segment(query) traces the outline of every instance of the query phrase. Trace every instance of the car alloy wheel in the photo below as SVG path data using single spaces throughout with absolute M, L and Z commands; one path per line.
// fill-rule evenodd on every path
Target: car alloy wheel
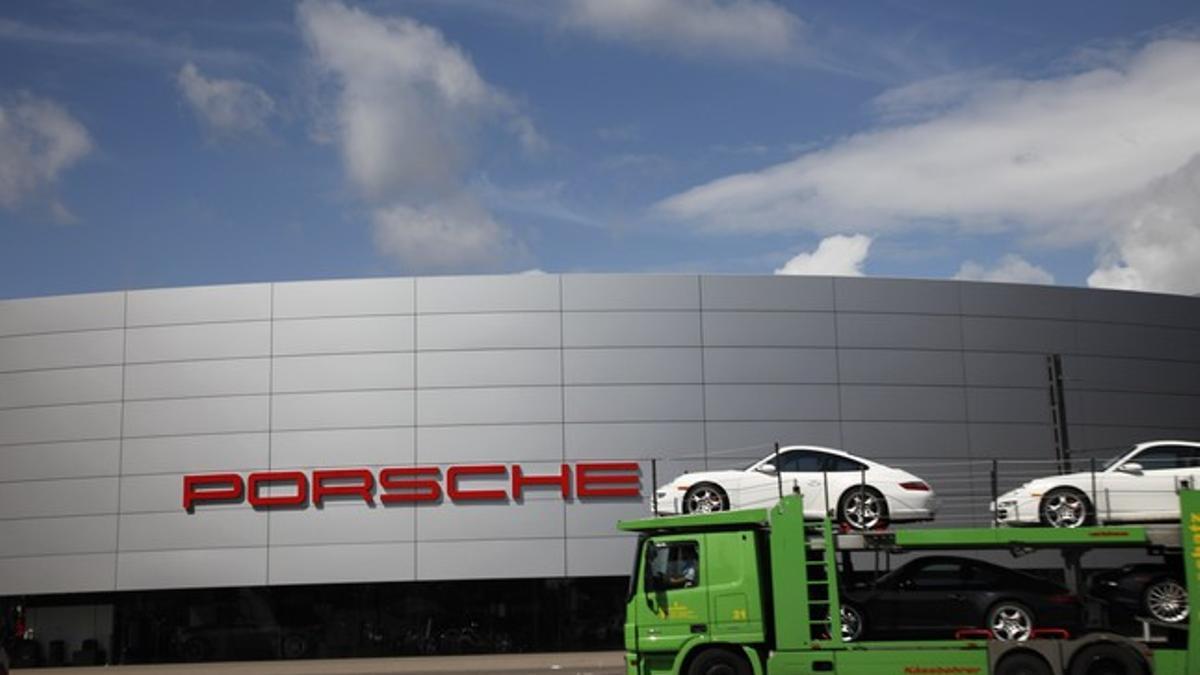
M 842 510 L 843 521 L 855 529 L 864 530 L 872 529 L 881 525 L 883 521 L 885 508 L 883 498 L 870 489 L 855 489 L 845 499 Z
M 852 642 L 861 638 L 863 627 L 862 615 L 855 607 L 847 605 L 843 605 L 840 610 L 841 624 L 841 637 L 843 642 Z
M 1077 528 L 1087 523 L 1089 507 L 1084 497 L 1075 490 L 1065 489 L 1059 489 L 1050 491 L 1043 500 L 1041 506 L 1041 519 L 1047 525 L 1058 528 Z
M 1165 623 L 1178 623 L 1186 620 L 1189 614 L 1188 595 L 1186 590 L 1180 583 L 1173 579 L 1162 579 L 1150 585 L 1144 592 L 1144 607 L 1152 618 Z
M 718 487 L 708 484 L 700 484 L 689 489 L 684 498 L 686 513 L 711 513 L 726 510 L 725 496 Z
M 1033 619 L 1028 609 L 1021 605 L 1009 602 L 1005 602 L 995 606 L 990 613 L 989 627 L 997 640 L 1004 641 L 1024 641 L 1029 639 L 1033 629 Z

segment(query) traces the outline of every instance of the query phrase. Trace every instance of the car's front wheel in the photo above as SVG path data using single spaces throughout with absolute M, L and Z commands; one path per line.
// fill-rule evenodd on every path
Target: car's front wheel
M 843 604 L 840 609 L 841 629 L 842 642 L 853 642 L 861 639 L 864 632 L 865 622 L 862 613 L 857 607 L 847 604 Z
M 308 654 L 309 646 L 308 640 L 303 635 L 295 634 L 289 634 L 283 637 L 281 645 L 281 652 L 284 659 L 298 659 Z
M 1143 593 L 1143 607 L 1150 617 L 1160 622 L 1174 624 L 1186 621 L 1189 614 L 1188 594 L 1186 588 L 1177 580 L 1170 578 L 1162 578 L 1148 585 Z
M 698 513 L 710 513 L 729 510 L 728 496 L 723 489 L 713 483 L 700 483 L 690 487 L 685 494 L 683 502 L 683 510 L 685 514 Z
M 1084 494 L 1076 488 L 1054 488 L 1044 496 L 1039 507 L 1039 518 L 1043 525 L 1058 528 L 1077 528 L 1090 523 L 1093 517 L 1091 506 Z

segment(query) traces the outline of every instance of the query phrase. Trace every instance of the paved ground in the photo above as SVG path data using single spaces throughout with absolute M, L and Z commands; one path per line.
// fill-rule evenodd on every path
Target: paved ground
M 224 675 L 388 675 L 429 673 L 439 675 L 623 675 L 623 652 L 586 652 L 575 653 L 422 657 L 251 662 L 224 662 L 220 663 L 119 666 L 89 668 L 17 669 L 12 672 L 34 675 L 68 675 L 103 670 L 106 675 L 197 675 L 209 673 Z

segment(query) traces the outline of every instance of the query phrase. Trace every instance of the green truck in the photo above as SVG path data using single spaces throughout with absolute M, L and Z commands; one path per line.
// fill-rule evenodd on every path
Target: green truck
M 1068 575 L 1083 578 L 1078 566 L 1083 552 L 1098 549 L 1140 549 L 1181 555 L 1191 607 L 1200 592 L 1200 491 L 1181 491 L 1181 524 L 1066 528 L 948 528 L 849 533 L 836 532 L 828 520 L 806 520 L 799 494 L 785 496 L 772 508 L 623 521 L 617 527 L 639 535 L 623 629 L 628 675 L 785 675 L 1200 675 L 1200 621 L 1175 627 L 1170 640 L 1140 640 L 1100 629 L 1078 635 L 1053 634 L 1020 641 L 993 640 L 986 630 L 965 630 L 949 639 L 929 640 L 847 641 L 843 633 L 839 576 L 846 567 L 846 556 L 919 552 L 1006 550 L 1016 553 L 1043 550 L 1061 551 Z

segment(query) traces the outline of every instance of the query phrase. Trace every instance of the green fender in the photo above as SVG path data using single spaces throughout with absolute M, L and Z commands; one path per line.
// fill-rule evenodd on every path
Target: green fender
M 740 645 L 752 669 L 753 675 L 763 675 L 763 669 L 758 652 L 747 645 Z

